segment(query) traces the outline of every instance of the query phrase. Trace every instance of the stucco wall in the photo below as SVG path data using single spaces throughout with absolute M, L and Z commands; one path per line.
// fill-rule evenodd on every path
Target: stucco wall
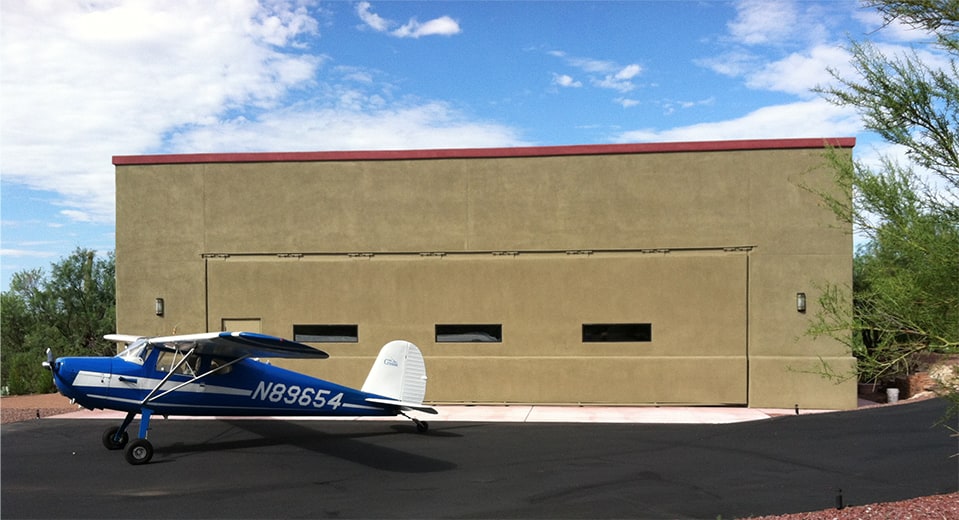
M 357 324 L 358 343 L 317 345 L 333 354 L 328 361 L 293 364 L 296 368 L 348 384 L 361 384 L 379 346 L 392 339 L 405 338 L 422 347 L 431 377 L 427 399 L 439 402 L 727 403 L 808 408 L 854 408 L 855 381 L 836 385 L 814 373 L 817 362 L 850 369 L 853 362 L 837 343 L 803 335 L 823 283 L 851 283 L 852 238 L 808 187 L 829 187 L 821 142 L 775 141 L 749 146 L 678 146 L 632 150 L 627 147 L 583 147 L 572 153 L 536 153 L 523 149 L 457 157 L 453 150 L 434 157 L 397 153 L 385 158 L 374 153 L 295 155 L 272 161 L 260 156 L 117 158 L 117 222 L 118 328 L 124 333 L 161 334 L 218 330 L 223 319 L 259 318 L 262 332 L 291 338 L 293 324 Z M 433 325 L 443 323 L 501 323 L 503 342 L 478 344 L 435 343 Z M 651 323 L 652 342 L 583 343 L 582 323 Z M 806 292 L 809 308 L 805 314 L 795 311 L 796 292 Z M 165 316 L 153 316 L 153 298 L 165 298 Z

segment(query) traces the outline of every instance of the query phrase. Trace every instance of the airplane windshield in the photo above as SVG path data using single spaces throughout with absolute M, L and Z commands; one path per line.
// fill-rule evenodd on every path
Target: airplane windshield
M 142 364 L 144 359 L 147 345 L 147 341 L 146 338 L 141 338 L 132 343 L 124 350 L 116 356 L 127 361 Z

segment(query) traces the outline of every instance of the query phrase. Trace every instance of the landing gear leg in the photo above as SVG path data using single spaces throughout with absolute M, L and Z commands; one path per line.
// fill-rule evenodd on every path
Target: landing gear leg
M 154 452 L 152 445 L 147 439 L 149 428 L 150 419 L 153 411 L 144 407 L 141 411 L 141 421 L 140 421 L 138 438 L 130 443 L 127 447 L 125 453 L 125 458 L 127 462 L 133 465 L 140 465 L 148 463 L 152 458 Z
M 418 432 L 423 433 L 427 433 L 429 429 L 429 425 L 427 421 L 423 421 L 416 418 L 410 416 L 405 413 L 401 412 L 400 414 L 414 422 Z
M 116 450 L 123 449 L 127 444 L 129 437 L 126 431 L 127 427 L 130 425 L 136 414 L 133 412 L 129 412 L 120 425 L 115 427 L 111 427 L 104 431 L 102 437 L 102 441 L 105 447 L 109 450 Z

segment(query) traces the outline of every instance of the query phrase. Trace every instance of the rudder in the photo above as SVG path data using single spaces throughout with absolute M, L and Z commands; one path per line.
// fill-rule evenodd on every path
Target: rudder
M 402 340 L 394 340 L 383 346 L 361 389 L 364 392 L 375 394 L 393 399 L 409 404 L 421 405 L 425 396 L 427 379 L 424 359 L 419 349 L 410 342 Z

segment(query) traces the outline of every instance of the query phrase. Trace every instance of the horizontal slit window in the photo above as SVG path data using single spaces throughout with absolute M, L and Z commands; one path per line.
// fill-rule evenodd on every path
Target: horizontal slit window
M 435 341 L 438 343 L 469 343 L 474 342 L 497 343 L 502 342 L 502 325 L 498 324 L 437 324 L 435 327 Z
M 293 325 L 293 331 L 294 341 L 312 343 L 354 343 L 358 342 L 358 325 L 346 325 L 338 324 L 334 325 L 316 324 L 304 324 L 300 325 Z
M 652 342 L 651 324 L 647 323 L 618 323 L 614 324 L 583 324 L 582 329 L 582 342 Z

